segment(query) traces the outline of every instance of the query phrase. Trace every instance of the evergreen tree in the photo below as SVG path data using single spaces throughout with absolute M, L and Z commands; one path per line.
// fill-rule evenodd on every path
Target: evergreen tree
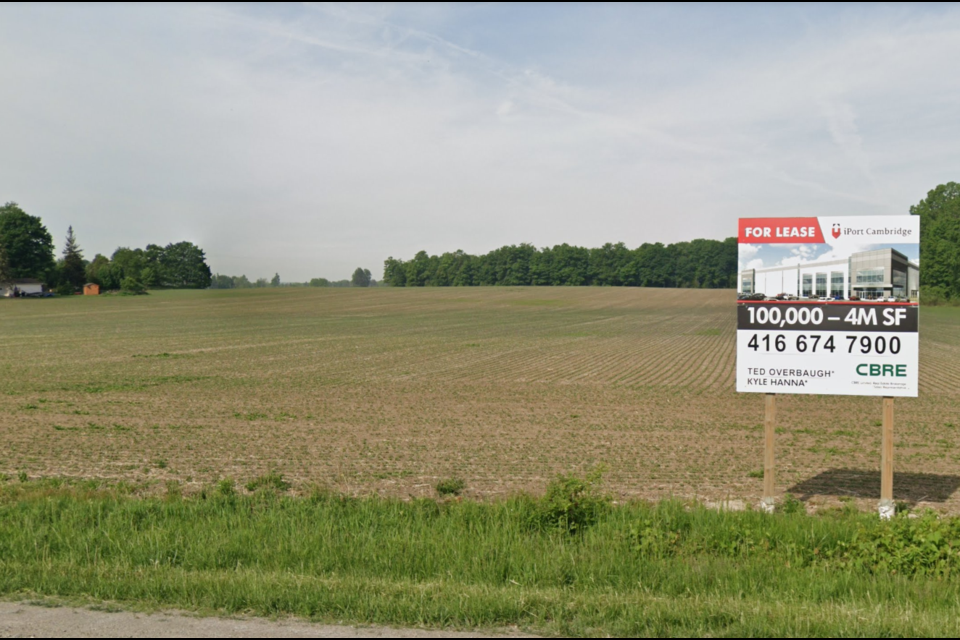
M 80 291 L 85 283 L 86 279 L 85 266 L 81 250 L 78 245 L 71 225 L 68 229 L 65 246 L 63 252 L 63 259 L 60 265 L 60 283 L 62 287 L 69 287 L 76 291 Z

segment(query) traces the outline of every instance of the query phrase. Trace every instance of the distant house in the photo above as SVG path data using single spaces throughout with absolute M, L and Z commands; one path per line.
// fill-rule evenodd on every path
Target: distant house
M 15 288 L 19 290 L 21 294 L 43 293 L 43 285 L 41 281 L 35 279 L 26 278 L 22 279 L 12 279 L 8 281 L 0 283 L 0 297 L 12 297 L 14 293 Z
M 83 293 L 86 297 L 86 295 L 99 295 L 100 291 L 99 285 L 94 283 L 86 283 L 83 288 Z

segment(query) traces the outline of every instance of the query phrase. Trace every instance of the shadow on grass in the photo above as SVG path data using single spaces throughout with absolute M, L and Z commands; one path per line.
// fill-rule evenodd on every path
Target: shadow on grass
M 880 499 L 881 472 L 850 469 L 830 469 L 799 483 L 786 490 L 805 501 L 814 496 L 829 496 Z M 894 499 L 913 503 L 922 502 L 946 502 L 960 487 L 960 476 L 917 473 L 894 473 Z

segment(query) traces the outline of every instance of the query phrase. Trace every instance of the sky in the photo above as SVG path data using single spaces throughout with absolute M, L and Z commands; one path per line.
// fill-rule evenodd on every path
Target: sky
M 30 214 L 40 216 L 60 246 L 71 224 L 87 258 L 116 249 L 189 240 L 204 248 L 213 272 L 296 281 L 349 278 L 355 267 L 369 268 L 379 280 L 385 257 L 409 259 L 419 250 L 482 253 L 506 244 L 598 246 L 609 241 L 639 244 L 735 236 L 738 217 L 874 215 L 904 214 L 938 184 L 960 180 L 960 5 L 481 5 L 0 5 L 0 201 L 15 201 Z
M 783 266 L 798 266 L 817 262 L 848 259 L 852 253 L 864 251 L 891 248 L 899 252 L 916 265 L 920 265 L 919 243 L 893 243 L 877 244 L 866 243 L 857 247 L 848 247 L 839 250 L 827 244 L 739 244 L 739 270 L 769 268 Z

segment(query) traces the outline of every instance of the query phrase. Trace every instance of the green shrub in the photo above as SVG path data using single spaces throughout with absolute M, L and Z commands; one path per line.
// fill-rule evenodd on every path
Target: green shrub
M 602 476 L 602 470 L 598 468 L 583 478 L 572 475 L 561 475 L 548 485 L 546 493 L 540 500 L 536 501 L 530 523 L 536 528 L 542 530 L 561 530 L 572 534 L 581 532 L 594 525 L 602 514 L 610 508 L 611 502 L 610 497 L 600 493 L 599 486 Z
M 125 277 L 121 283 L 121 293 L 125 295 L 147 295 L 147 288 L 139 281 L 132 277 Z
M 912 517 L 907 513 L 900 514 L 889 521 L 869 527 L 861 526 L 853 542 L 845 546 L 839 555 L 845 564 L 877 573 L 908 575 L 930 575 L 942 577 L 960 574 L 960 518 L 942 518 L 933 511 L 927 511 L 919 517 Z
M 921 289 L 920 301 L 925 306 L 956 306 L 960 305 L 960 300 L 951 297 L 950 293 L 945 287 L 939 286 L 923 286 Z
M 439 481 L 435 488 L 438 494 L 442 497 L 455 496 L 459 496 L 467 486 L 464 480 L 460 478 L 452 478 Z

